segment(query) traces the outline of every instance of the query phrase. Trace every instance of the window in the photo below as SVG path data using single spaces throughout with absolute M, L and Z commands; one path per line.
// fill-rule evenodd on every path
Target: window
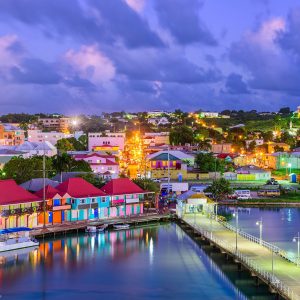
M 85 199 L 80 199 L 80 204 L 85 204 Z
M 91 203 L 96 203 L 97 201 L 97 199 L 95 198 L 91 198 Z
M 104 197 L 102 197 L 101 200 L 102 203 L 105 203 L 106 202 L 106 198 Z

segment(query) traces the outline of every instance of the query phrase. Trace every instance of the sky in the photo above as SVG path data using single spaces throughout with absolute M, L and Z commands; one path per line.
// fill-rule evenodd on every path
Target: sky
M 295 109 L 300 103 L 300 1 L 294 0 L 102 0 L 0 0 L 0 115 L 8 112 L 49 113 L 56 112 L 71 115 L 83 113 L 88 114 L 99 114 L 103 112 L 120 111 L 173 110 L 179 108 L 185 111 L 203 110 L 220 111 L 227 109 L 237 109 L 265 111 L 275 111 L 285 106 Z

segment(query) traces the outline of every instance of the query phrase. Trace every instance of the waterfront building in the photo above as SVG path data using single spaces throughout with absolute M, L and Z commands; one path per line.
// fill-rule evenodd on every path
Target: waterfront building
M 271 172 L 260 168 L 256 166 L 252 165 L 248 165 L 250 166 L 243 166 L 236 169 L 237 176 L 237 180 L 244 181 L 248 181 L 265 180 L 269 180 L 271 177 Z
M 101 188 L 103 192 L 111 196 L 110 217 L 114 217 L 137 214 L 143 214 L 143 202 L 146 194 L 149 194 L 149 192 L 145 191 L 129 179 L 127 178 L 117 178 L 119 179 L 114 179 L 109 182 Z
M 60 224 L 65 221 L 67 216 L 71 209 L 71 205 L 67 203 L 67 200 L 60 195 L 60 191 L 48 184 L 45 188 L 45 193 L 46 209 L 45 214 L 43 211 L 39 214 L 38 219 L 38 225 Z M 44 187 L 38 191 L 34 194 L 40 199 L 44 199 Z
M 19 145 L 23 143 L 25 139 L 25 131 L 20 128 L 15 124 L 5 123 L 0 123 L 0 145 L 9 146 Z
M 8 179 L 10 180 L 0 180 L 0 228 L 2 229 L 18 227 L 34 227 L 38 226 L 38 215 L 42 210 L 42 199 L 32 194 L 23 188 L 17 185 L 16 181 Z
M 60 195 L 65 202 L 64 203 L 71 205 L 71 210 L 67 210 L 65 220 L 70 221 L 89 220 L 93 219 L 109 217 L 110 197 L 101 190 L 97 188 L 88 182 L 81 178 L 71 178 L 58 185 L 56 188 L 59 192 Z

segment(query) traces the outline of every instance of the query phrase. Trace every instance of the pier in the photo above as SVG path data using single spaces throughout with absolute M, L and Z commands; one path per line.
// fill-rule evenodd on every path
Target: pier
M 271 291 L 285 299 L 296 300 L 300 300 L 300 268 L 297 264 L 297 259 L 292 257 L 274 245 L 266 242 L 248 234 L 236 229 L 235 227 L 225 222 L 220 222 L 215 215 L 206 215 L 199 213 L 195 214 L 185 214 L 178 219 L 183 227 L 192 232 L 194 236 L 198 236 L 202 239 L 207 240 L 211 246 L 219 248 L 220 252 L 227 256 L 231 256 L 241 269 L 246 269 L 250 271 L 252 275 L 269 286 Z
M 84 231 L 87 226 L 96 226 L 106 224 L 111 227 L 116 224 L 125 223 L 130 225 L 135 226 L 152 223 L 153 222 L 159 222 L 168 221 L 173 217 L 169 214 L 165 214 L 149 213 L 150 214 L 145 214 L 137 216 L 127 217 L 100 219 L 82 221 L 74 222 L 66 222 L 62 224 L 51 225 L 44 228 L 37 228 L 33 229 L 30 233 L 32 237 L 39 238 L 50 237 L 54 237 L 57 235 L 62 235 L 74 232 Z

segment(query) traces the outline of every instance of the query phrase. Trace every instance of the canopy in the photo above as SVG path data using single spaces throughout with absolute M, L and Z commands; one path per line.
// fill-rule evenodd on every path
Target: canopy
M 26 231 L 31 231 L 32 229 L 25 227 L 15 227 L 17 228 L 13 228 L 0 230 L 0 234 L 7 234 Z

